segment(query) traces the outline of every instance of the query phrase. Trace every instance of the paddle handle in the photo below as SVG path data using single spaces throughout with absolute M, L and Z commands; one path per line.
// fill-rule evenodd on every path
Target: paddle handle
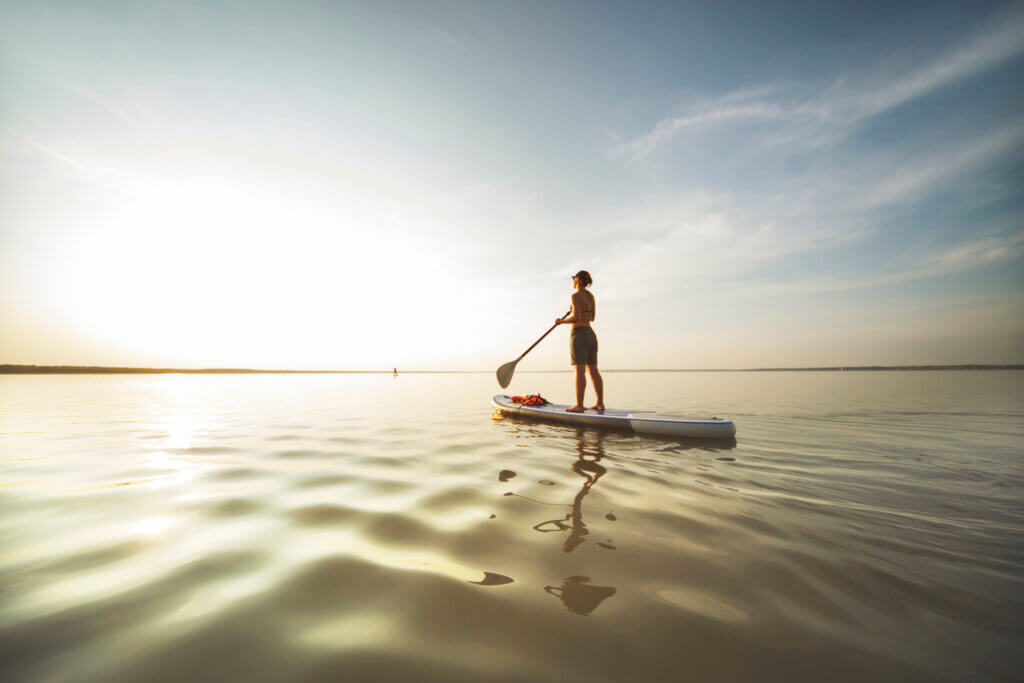
M 539 338 L 513 362 L 517 363 L 535 347 L 552 331 L 556 328 L 559 322 L 556 322 Z M 570 310 L 560 318 L 564 318 L 571 313 L 571 308 Z

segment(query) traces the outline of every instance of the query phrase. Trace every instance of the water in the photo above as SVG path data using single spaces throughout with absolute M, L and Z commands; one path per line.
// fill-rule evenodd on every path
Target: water
M 736 444 L 686 443 L 503 419 L 488 407 L 496 386 L 491 375 L 133 376 L 5 376 L 0 382 L 0 660 L 11 681 L 349 680 L 458 681 L 1014 680 L 1024 621 L 1024 373 L 1012 371 L 950 372 L 608 373 L 609 405 L 718 414 L 737 421 Z M 569 375 L 518 372 L 510 390 L 568 398 Z

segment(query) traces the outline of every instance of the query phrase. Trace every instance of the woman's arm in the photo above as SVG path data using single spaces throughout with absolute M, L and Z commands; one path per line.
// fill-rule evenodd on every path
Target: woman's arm
M 556 319 L 556 324 L 572 324 L 577 322 L 577 294 L 573 294 L 571 298 L 571 306 L 569 314 L 565 317 Z

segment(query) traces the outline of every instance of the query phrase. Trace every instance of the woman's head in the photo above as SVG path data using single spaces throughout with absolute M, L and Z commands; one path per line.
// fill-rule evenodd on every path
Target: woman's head
M 574 283 L 578 281 L 581 286 L 585 288 L 592 284 L 592 278 L 588 271 L 584 270 L 579 270 L 576 274 L 572 276 Z

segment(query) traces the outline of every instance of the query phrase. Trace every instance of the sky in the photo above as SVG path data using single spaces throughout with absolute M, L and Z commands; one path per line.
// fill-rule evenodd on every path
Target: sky
M 602 368 L 728 368 L 1024 362 L 1024 7 L 1021 3 L 273 2 L 0 2 L 0 363 L 253 368 L 490 370 L 516 357 L 568 309 L 572 274 L 583 267 L 593 273 Z M 519 368 L 568 369 L 567 329 L 559 328 Z

